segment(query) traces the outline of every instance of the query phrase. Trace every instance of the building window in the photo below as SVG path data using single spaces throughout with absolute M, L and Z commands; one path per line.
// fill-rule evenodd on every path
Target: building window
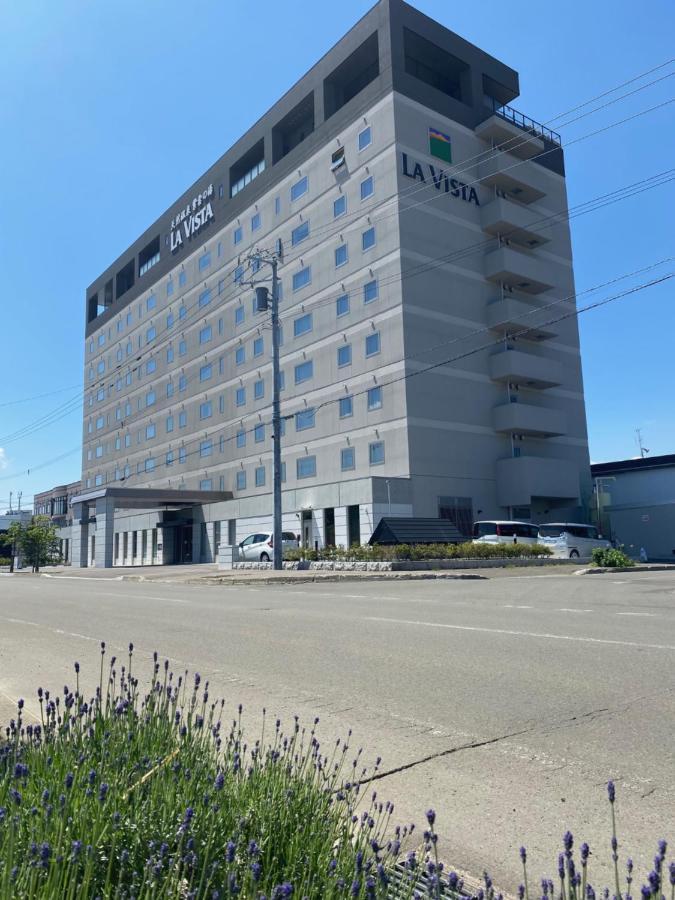
M 200 442 L 199 451 L 200 457 L 209 457 L 212 453 L 212 441 L 209 439 Z
M 172 415 L 168 415 L 166 419 L 165 424 L 165 429 L 167 433 L 173 432 L 174 428 L 174 419 Z
M 168 467 L 172 466 L 174 462 L 174 452 L 170 450 L 166 452 L 165 461 L 165 465 Z
M 369 465 L 376 465 L 383 464 L 385 460 L 385 450 L 383 441 L 377 441 L 369 444 Z
M 152 390 L 148 392 L 147 391 L 145 400 L 146 402 L 146 406 L 151 406 L 155 404 L 156 400 L 156 395 L 154 390 Z
M 349 294 L 343 294 L 336 299 L 336 316 L 339 317 L 348 314 L 350 310 L 350 303 Z
M 184 373 L 179 376 L 179 392 L 182 392 L 186 390 L 187 386 L 187 377 Z
M 198 307 L 201 308 L 209 304 L 211 300 L 211 289 L 207 289 L 199 294 Z
M 309 409 L 304 409 L 295 414 L 295 425 L 296 431 L 300 431 L 315 427 L 315 412 L 314 408 L 307 408 Z
M 367 411 L 373 411 L 382 408 L 382 386 L 378 386 L 372 388 L 367 391 Z
M 184 409 L 179 412 L 178 423 L 180 429 L 187 427 L 187 413 Z
M 166 328 L 169 329 L 174 325 L 174 316 L 172 311 L 168 311 L 170 312 L 167 314 L 166 323 Z
M 217 246 L 217 256 L 219 259 L 222 255 L 223 251 L 223 246 L 221 241 L 218 241 Z
M 208 251 L 199 257 L 198 263 L 198 267 L 201 272 L 211 265 L 211 255 L 210 251 Z
M 184 356 L 187 352 L 187 343 L 185 339 L 181 339 L 179 342 L 179 356 Z
M 245 387 L 241 387 L 236 390 L 235 400 L 237 408 L 245 405 L 246 401 L 246 391 Z
M 344 471 L 353 470 L 355 467 L 355 449 L 351 447 L 341 449 L 341 470 Z
M 166 355 L 166 359 L 167 363 L 169 363 L 173 362 L 174 358 L 174 353 L 173 346 L 172 348 L 171 346 L 167 348 Z
M 316 477 L 316 457 L 312 455 L 298 458 L 296 465 L 296 472 L 298 480 L 299 479 L 311 477 Z
M 358 134 L 358 150 L 361 151 L 368 147 L 372 142 L 371 128 L 368 126 Z
M 292 282 L 292 286 L 294 291 L 301 289 L 311 282 L 311 267 L 305 267 L 293 275 Z
M 350 343 L 337 348 L 337 363 L 338 367 L 342 367 L 350 365 L 352 361 L 352 349 Z
M 241 346 L 236 348 L 235 353 L 235 359 L 236 365 L 242 365 L 245 361 L 245 346 Z
M 363 293 L 364 303 L 368 303 L 373 301 L 377 299 L 378 295 L 378 285 L 376 280 L 373 280 L 366 283 L 363 288 Z
M 179 308 L 179 320 L 183 320 L 187 315 L 187 309 L 184 305 Z
M 239 283 L 242 279 L 244 275 L 244 265 L 238 265 L 235 269 L 233 275 L 233 280 L 235 284 Z
M 235 326 L 242 324 L 244 322 L 245 314 L 245 310 L 243 306 L 240 306 L 235 309 Z
M 208 380 L 212 377 L 212 364 L 204 364 L 200 369 L 200 382 Z
M 212 490 L 212 479 L 201 479 L 199 486 L 200 490 L 204 491 L 208 491 Z
M 363 180 L 360 185 L 360 195 L 362 201 L 366 199 L 372 195 L 374 191 L 373 181 L 373 177 L 369 175 L 369 177 Z
M 370 357 L 376 355 L 380 352 L 380 332 L 376 332 L 366 336 L 365 343 L 365 353 L 366 357 Z
M 294 370 L 295 376 L 295 383 L 299 384 L 311 379 L 313 376 L 313 362 L 310 360 L 303 363 L 296 365 Z
M 242 241 L 243 235 L 243 231 L 242 226 L 237 226 L 233 232 L 233 242 L 235 246 Z
M 173 294 L 174 290 L 174 286 L 173 282 L 170 278 L 166 285 L 166 295 L 169 296 Z
M 154 293 L 147 298 L 146 303 L 146 310 L 149 311 L 156 307 L 156 298 Z
M 265 428 L 264 424 L 257 424 L 254 429 L 254 439 L 256 443 L 264 442 L 265 438 Z
M 199 412 L 199 416 L 200 420 L 209 419 L 212 415 L 212 401 L 205 401 L 200 404 Z
M 186 272 L 182 269 L 179 273 L 179 286 L 185 286 L 186 282 Z
M 151 423 L 146 426 L 146 440 L 153 439 L 156 435 L 156 429 L 155 424 Z
M 254 384 L 254 399 L 258 400 L 264 398 L 264 380 L 257 380 Z
M 254 357 L 260 357 L 264 352 L 264 337 L 259 337 L 254 340 L 253 345 L 253 353 Z
M 186 448 L 183 446 L 179 448 L 179 464 L 182 464 L 186 462 L 187 455 Z
M 290 194 L 291 202 L 295 201 L 304 195 L 308 190 L 308 177 L 304 175 L 301 179 L 291 186 Z
M 294 329 L 294 337 L 298 337 L 304 334 L 312 331 L 313 324 L 312 323 L 312 314 L 309 313 L 295 319 L 293 327 Z
M 255 468 L 255 483 L 256 487 L 260 487 L 265 485 L 265 466 L 261 466 Z
M 242 448 L 246 446 L 246 431 L 242 429 L 237 432 L 236 439 L 236 444 L 237 448 Z
M 155 359 L 151 359 L 147 361 L 146 366 L 146 374 L 150 374 L 154 372 L 156 369 L 156 361 Z
M 375 244 L 375 227 L 371 227 L 362 233 L 362 249 L 364 252 L 372 248 Z
M 241 470 L 236 473 L 236 489 L 241 491 L 246 489 L 246 471 Z
M 335 219 L 345 214 L 347 209 L 347 200 L 346 195 L 341 195 L 335 199 L 333 206 L 333 213 Z
M 154 470 L 155 466 L 155 462 L 154 458 L 149 458 L 145 460 L 145 471 L 147 472 L 151 472 Z
M 339 403 L 339 414 L 340 418 L 352 417 L 353 413 L 353 398 L 352 395 L 340 398 Z
M 257 230 L 261 227 L 261 215 L 258 211 L 251 217 L 251 231 L 253 232 Z
M 199 335 L 199 343 L 202 344 L 209 342 L 212 338 L 212 328 L 210 325 L 201 329 Z
M 309 236 L 309 221 L 305 221 L 291 231 L 291 242 L 293 246 L 299 244 Z
M 335 248 L 335 267 L 337 268 L 347 263 L 348 259 L 348 247 L 346 243 L 344 243 Z
M 274 205 L 275 215 L 279 215 L 281 211 L 281 199 L 280 197 L 276 197 L 274 203 Z

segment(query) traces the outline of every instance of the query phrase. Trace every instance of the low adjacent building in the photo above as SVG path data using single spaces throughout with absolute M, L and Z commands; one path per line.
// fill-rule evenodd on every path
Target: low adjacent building
M 596 464 L 590 466 L 595 488 L 596 515 L 601 530 L 619 544 L 624 546 L 629 555 L 638 557 L 643 549 L 650 561 L 675 561 L 675 454 L 632 459 Z
M 81 492 L 81 480 L 69 484 L 59 485 L 35 495 L 33 514 L 37 515 L 48 516 L 53 524 L 57 526 L 61 547 L 61 554 L 63 561 L 67 564 L 71 564 L 71 528 L 73 521 L 72 498 Z

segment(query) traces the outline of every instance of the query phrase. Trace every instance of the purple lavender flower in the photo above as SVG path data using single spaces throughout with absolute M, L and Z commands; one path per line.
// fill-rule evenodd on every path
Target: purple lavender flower
M 519 900 L 523 900 L 525 896 L 525 888 L 524 884 L 521 883 L 518 887 L 518 894 Z
M 658 895 L 660 888 L 661 884 L 661 880 L 660 873 L 654 870 L 652 870 L 649 875 L 648 878 L 652 891 L 656 895 Z
M 580 851 L 582 865 L 586 865 L 590 853 L 590 849 L 588 844 L 584 842 L 581 846 Z
M 109 789 L 108 783 L 102 782 L 99 788 L 99 794 L 98 798 L 100 803 L 104 803 Z
M 607 788 L 609 801 L 612 805 L 615 801 L 615 783 L 611 780 L 607 783 Z
M 664 859 L 667 851 L 667 841 L 663 839 L 658 841 L 658 852 L 662 859 Z
M 68 772 L 66 776 L 65 781 L 65 785 L 68 790 L 72 788 L 73 783 L 74 779 L 74 776 L 72 772 Z
M 226 847 L 226 860 L 228 863 L 232 863 L 235 857 L 236 847 L 235 843 L 231 840 L 228 840 Z
M 215 780 L 214 785 L 216 790 L 221 790 L 224 785 L 224 774 L 221 772 L 219 772 Z
M 675 886 L 675 861 L 672 861 L 669 866 L 670 884 L 671 886 Z
M 360 890 L 361 884 L 358 878 L 353 880 L 350 891 L 352 897 L 358 897 Z
M 570 855 L 573 847 L 574 839 L 572 833 L 568 830 L 563 837 L 563 844 L 565 849 L 566 855 Z
M 434 825 L 436 816 L 435 810 L 431 809 L 429 809 L 426 814 L 426 817 L 428 822 L 431 827 Z
M 525 847 L 521 845 L 520 850 L 520 857 L 524 865 L 526 863 L 527 857 L 527 852 Z

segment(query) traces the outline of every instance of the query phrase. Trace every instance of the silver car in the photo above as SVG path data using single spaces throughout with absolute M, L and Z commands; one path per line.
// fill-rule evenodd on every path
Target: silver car
M 272 560 L 273 554 L 273 534 L 270 532 L 260 532 L 247 536 L 239 545 L 239 555 L 241 560 L 248 561 L 255 561 L 268 562 Z M 282 553 L 288 550 L 297 548 L 298 544 L 295 534 L 288 532 L 282 532 Z

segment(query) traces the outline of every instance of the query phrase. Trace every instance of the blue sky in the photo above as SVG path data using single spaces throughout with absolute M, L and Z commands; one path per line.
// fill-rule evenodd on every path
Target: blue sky
M 5 506 L 10 490 L 31 494 L 80 476 L 79 452 L 28 474 L 24 473 L 79 447 L 82 417 L 78 410 L 23 439 L 7 441 L 7 436 L 56 409 L 81 390 L 85 287 L 314 63 L 372 4 L 366 0 L 345 0 L 339 4 L 260 0 L 254 6 L 218 0 L 117 0 L 113 3 L 41 0 L 22 3 L 0 0 L 0 26 L 3 36 L 0 77 L 2 308 L 3 342 L 0 373 L 0 508 Z M 514 107 L 543 122 L 673 57 L 675 6 L 670 0 L 654 0 L 639 10 L 628 0 L 541 4 L 484 0 L 477 4 L 450 4 L 445 0 L 418 0 L 418 8 L 519 71 L 522 91 Z M 653 454 L 675 452 L 672 360 L 675 328 L 675 280 L 579 317 L 592 461 L 635 456 L 635 427 Z M 579 291 L 674 254 L 675 182 L 572 221 L 576 284 Z M 566 157 L 570 206 L 672 167 L 675 154 L 675 103 L 570 147 Z M 671 77 L 561 130 L 564 143 L 675 96 L 675 77 Z M 13 401 L 62 389 L 60 393 L 27 403 Z M 638 83 L 674 72 L 673 64 Z

